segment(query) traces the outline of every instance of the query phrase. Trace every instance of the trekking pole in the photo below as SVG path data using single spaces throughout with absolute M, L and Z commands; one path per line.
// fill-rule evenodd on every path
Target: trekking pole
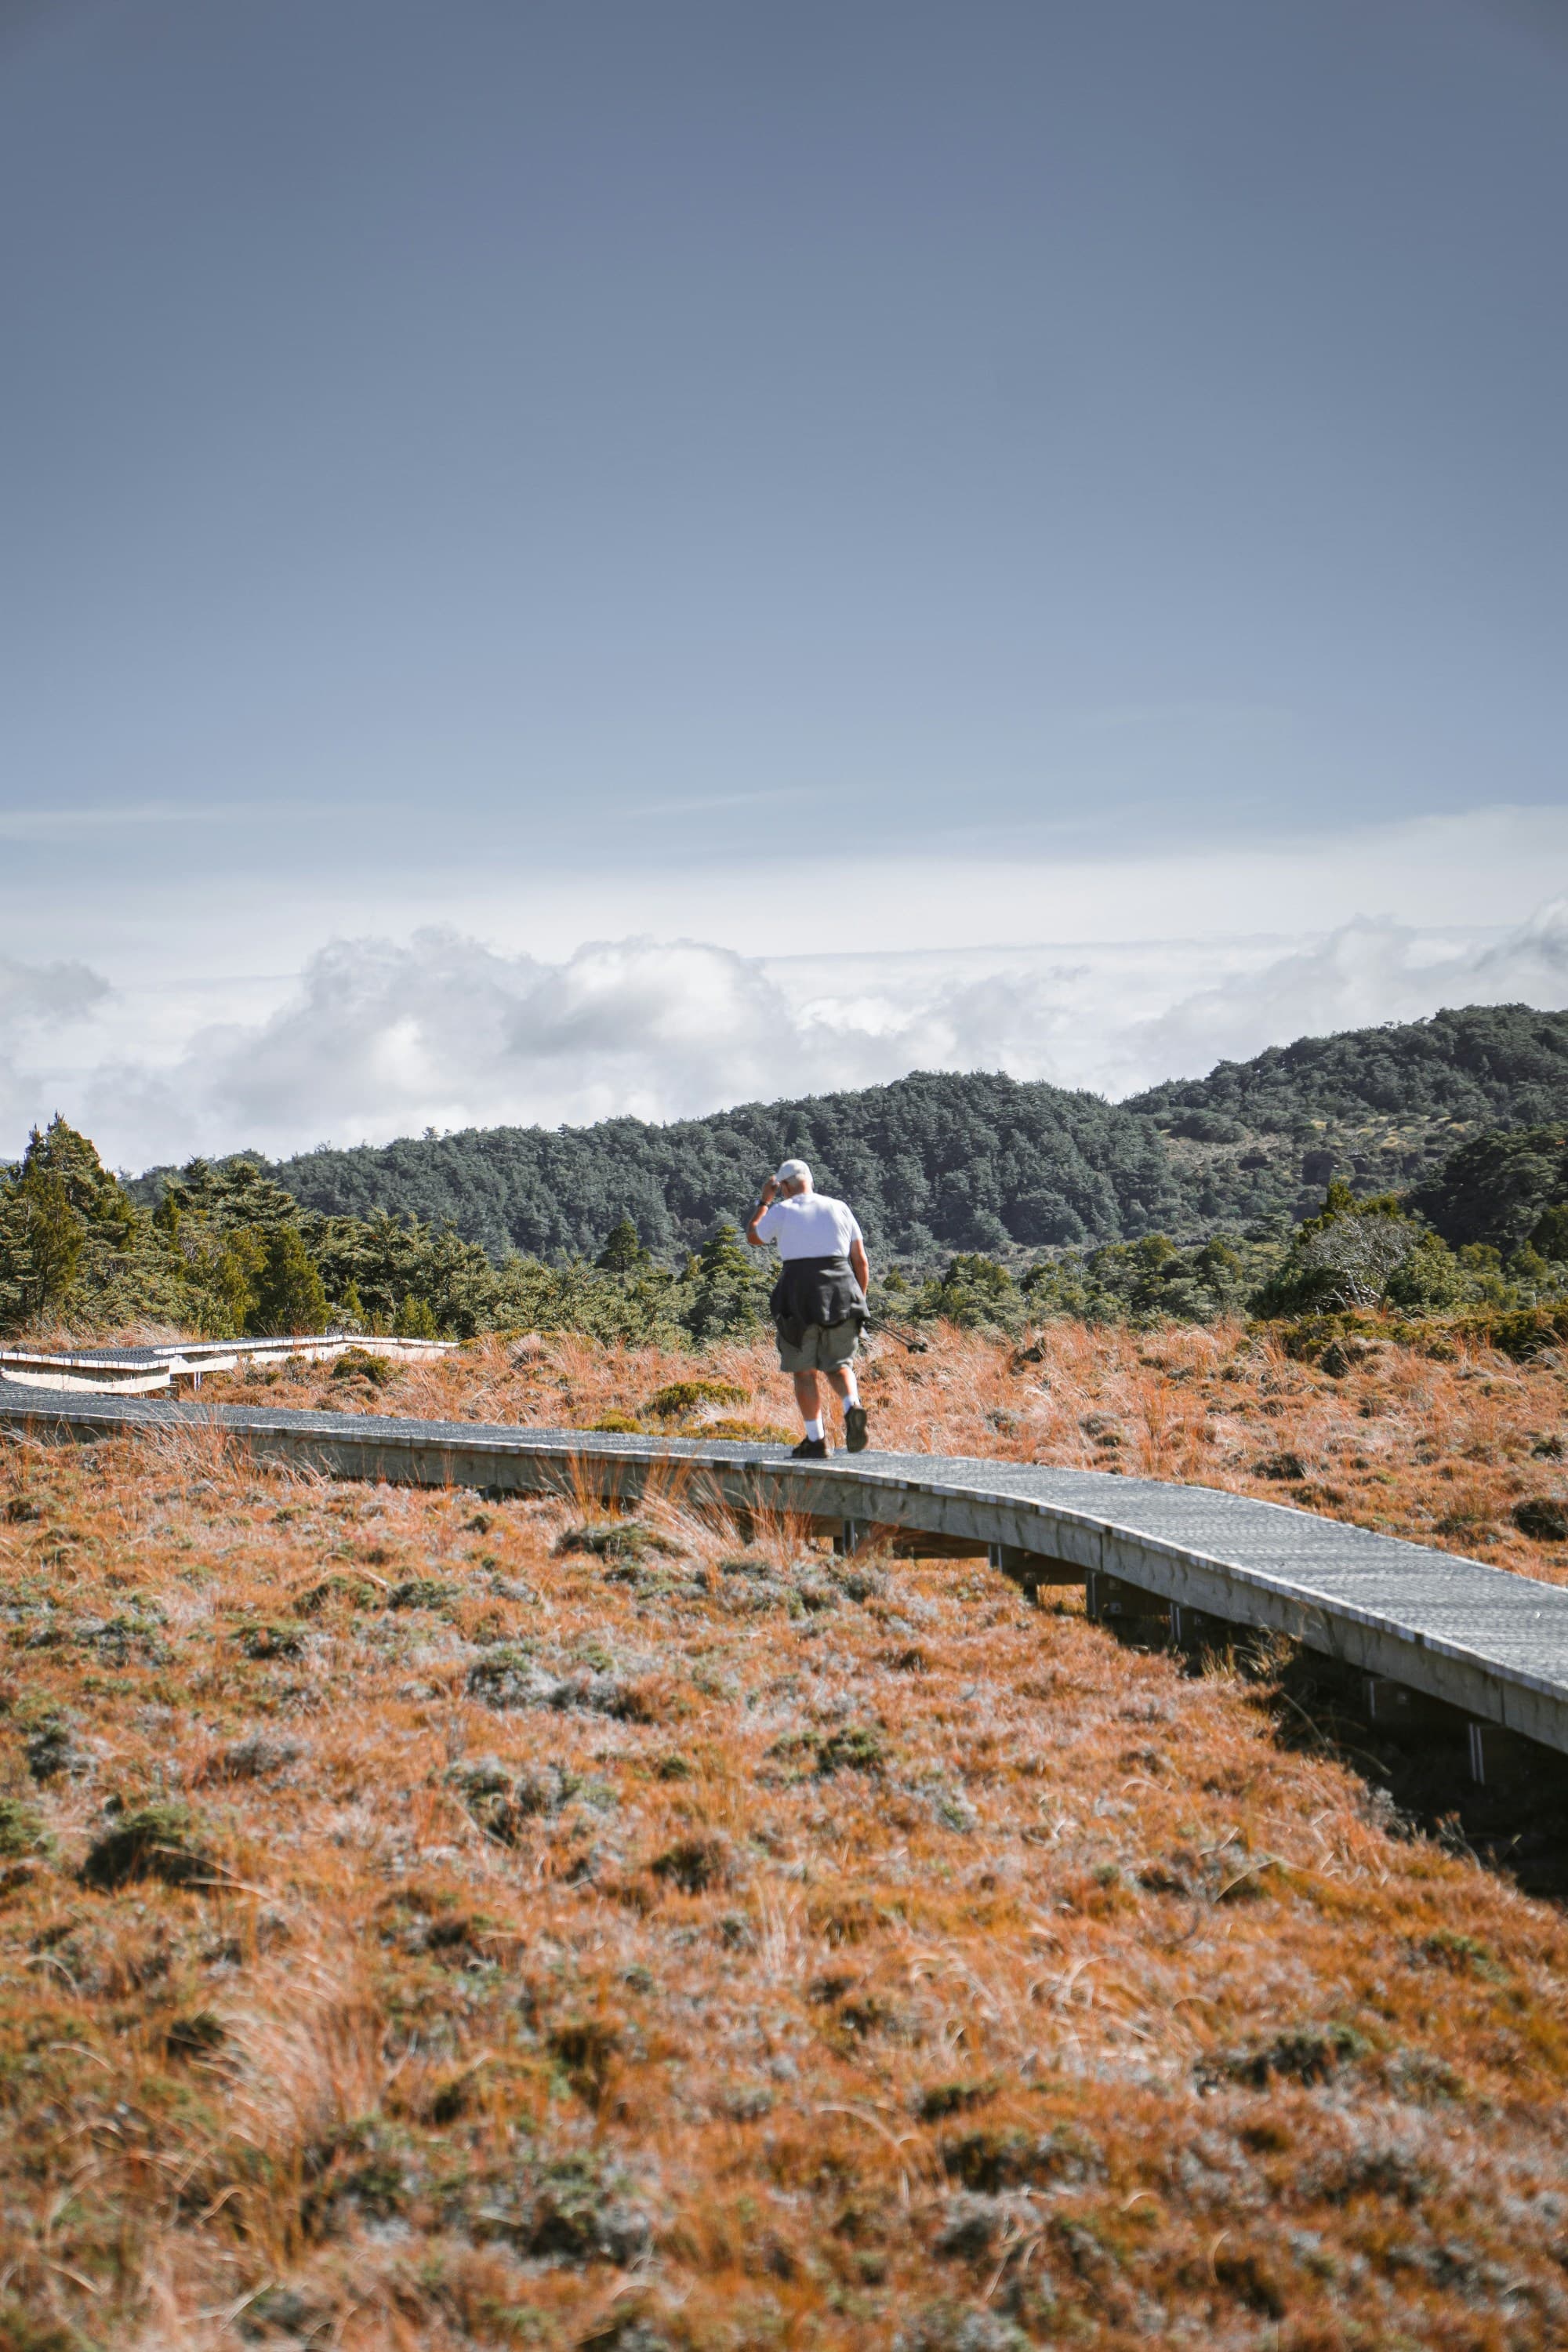
M 885 1332 L 897 1340 L 910 1353 L 928 1352 L 929 1343 L 900 1326 L 881 1316 L 873 1316 L 869 1320 L 874 1330 Z

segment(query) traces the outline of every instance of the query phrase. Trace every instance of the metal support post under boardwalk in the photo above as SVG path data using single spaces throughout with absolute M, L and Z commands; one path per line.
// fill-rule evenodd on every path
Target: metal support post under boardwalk
M 1037 1554 L 1016 1544 L 992 1543 L 985 1549 L 988 1563 L 1017 1584 L 1030 1601 L 1037 1601 L 1041 1590 L 1066 1587 L 1086 1587 L 1093 1571 L 1072 1562 Z
M 1235 1647 L 1239 1629 L 1225 1619 L 1188 1604 L 1172 1603 L 1170 1638 L 1173 1648 L 1195 1655 L 1209 1654 L 1224 1654 Z
M 1143 1647 L 1163 1646 L 1171 1637 L 1172 1607 L 1156 1595 L 1111 1574 L 1097 1570 L 1089 1574 L 1087 1586 L 1087 1611 L 1091 1622 L 1107 1625 L 1124 1640 Z

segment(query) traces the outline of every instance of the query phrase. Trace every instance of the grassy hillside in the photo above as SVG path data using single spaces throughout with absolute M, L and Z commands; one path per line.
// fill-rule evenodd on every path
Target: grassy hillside
M 887 1087 L 739 1108 L 664 1127 L 622 1118 L 579 1129 L 501 1128 L 297 1156 L 270 1171 L 309 1209 L 364 1219 L 381 1209 L 453 1225 L 499 1260 L 509 1249 L 550 1260 L 597 1253 L 619 1218 L 629 1215 L 647 1249 L 670 1259 L 702 1242 L 721 1218 L 736 1218 L 753 1198 L 762 1173 L 788 1152 L 810 1159 L 823 1186 L 854 1200 L 874 1248 L 927 1268 L 952 1250 L 992 1252 L 1120 1241 L 1159 1230 L 1190 1241 L 1217 1228 L 1311 1212 L 1334 1171 L 1373 1192 L 1419 1179 L 1478 1126 L 1528 1126 L 1568 1115 L 1568 1016 L 1514 1006 L 1443 1013 L 1427 1021 L 1306 1040 L 1112 1106 L 1091 1095 L 989 1075 L 919 1074 Z
M 764 2345 L 841 2352 L 1025 2352 L 1033 2345 L 1546 2352 L 1568 2335 L 1562 2251 L 1568 1945 L 1561 1911 L 1475 1859 L 1497 1847 L 1544 1887 L 1560 1885 L 1564 1806 L 1552 1772 L 1477 1801 L 1440 1763 L 1418 1776 L 1436 1834 L 1400 1810 L 1412 1767 L 1369 1731 L 1336 1748 L 1331 1695 L 1283 1647 L 1246 1666 L 1135 1653 L 1064 1605 L 1035 1610 L 981 1563 L 833 1559 L 789 1523 L 741 1532 L 674 1493 L 635 1528 L 585 1524 L 581 1508 L 352 1486 L 258 1472 L 206 1432 L 91 1448 L 0 1447 L 0 1536 L 11 1581 L 0 1737 L 0 2344 L 31 2352 L 224 2352 L 331 2344 L 344 2351 L 742 2352 Z M 1560 1375 L 1384 1350 L 1335 1383 L 1228 1329 L 1147 1341 L 1064 1328 L 1041 1362 L 958 1334 L 931 1359 L 884 1358 L 870 1386 L 889 1436 L 1292 1489 L 1255 1466 L 1287 1454 L 1352 1507 L 1427 1533 L 1436 1499 L 1500 1560 L 1557 1561 L 1512 1528 L 1511 1503 L 1560 1474 L 1535 1448 L 1561 1422 Z M 689 1361 L 560 1340 L 512 1351 L 495 1341 L 363 1394 L 381 1410 L 569 1420 L 639 1416 Z M 765 1351 L 733 1347 L 717 1363 L 753 1418 L 782 1402 Z M 313 1403 L 313 1373 L 265 1393 Z

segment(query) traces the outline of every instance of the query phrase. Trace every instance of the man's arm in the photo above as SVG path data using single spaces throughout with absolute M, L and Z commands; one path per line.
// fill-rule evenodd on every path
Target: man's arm
M 848 1255 L 851 1270 L 863 1296 L 868 1294 L 869 1282 L 868 1263 L 863 1241 L 858 1234 L 851 1242 Z
M 749 1244 L 755 1247 L 766 1246 L 760 1239 L 756 1230 L 757 1224 L 774 1199 L 777 1190 L 776 1179 L 771 1174 L 764 1186 L 760 1200 L 751 1213 L 745 1228 L 745 1236 Z

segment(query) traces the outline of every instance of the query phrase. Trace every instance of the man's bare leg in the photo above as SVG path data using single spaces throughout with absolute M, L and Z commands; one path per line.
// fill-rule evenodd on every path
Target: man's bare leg
M 858 1379 L 852 1364 L 847 1363 L 829 1370 L 826 1375 L 840 1401 L 847 1449 L 853 1454 L 865 1450 L 868 1441 L 867 1417 L 860 1406 Z
M 826 1437 L 825 1423 L 821 1418 L 822 1402 L 818 1373 L 813 1370 L 793 1375 L 796 1402 L 805 1426 L 807 1438 Z M 856 1427 L 847 1420 L 849 1412 L 859 1405 L 858 1380 L 851 1365 L 826 1368 L 824 1375 L 838 1400 L 853 1448 L 856 1443 Z M 865 1441 L 863 1416 L 858 1428 L 858 1445 L 863 1447 Z
M 796 1402 L 803 1418 L 808 1423 L 816 1417 L 821 1409 L 819 1376 L 815 1370 L 793 1375 Z M 847 1367 L 833 1367 L 826 1370 L 824 1375 L 843 1406 L 858 1402 L 858 1383 L 854 1371 Z

